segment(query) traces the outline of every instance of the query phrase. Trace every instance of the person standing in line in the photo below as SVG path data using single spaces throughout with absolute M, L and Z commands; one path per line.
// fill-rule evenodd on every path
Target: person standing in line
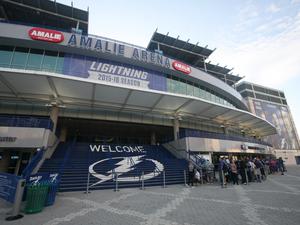
M 242 180 L 242 184 L 246 184 L 245 185 L 247 184 L 246 178 L 246 174 L 247 166 L 244 156 L 242 159 L 241 157 L 240 164 L 240 169 Z
M 195 177 L 194 172 L 194 166 L 192 162 L 189 162 L 188 169 L 188 184 L 189 186 L 193 186 L 194 184 L 194 175 Z
M 232 160 L 230 161 L 231 173 L 231 180 L 233 181 L 233 185 L 235 184 L 239 185 L 238 180 L 238 174 L 237 167 L 236 163 Z
M 224 172 L 225 162 L 224 157 L 220 157 L 219 160 L 219 167 L 218 165 L 220 183 L 222 187 L 226 186 L 225 174 Z
M 282 158 L 283 157 L 279 157 L 278 162 L 279 171 L 281 171 L 281 175 L 284 175 L 284 162 Z
M 254 157 L 255 171 L 255 177 L 257 182 L 261 182 L 261 172 L 262 164 L 259 159 L 255 158 Z

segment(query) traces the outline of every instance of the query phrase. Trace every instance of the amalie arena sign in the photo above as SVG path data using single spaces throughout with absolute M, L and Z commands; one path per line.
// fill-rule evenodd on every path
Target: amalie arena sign
M 63 33 L 55 30 L 46 29 L 42 28 L 33 28 L 29 30 L 28 35 L 29 35 L 31 39 L 36 40 L 49 42 L 60 43 L 64 40 L 64 36 Z
M 34 40 L 49 42 L 58 43 L 72 47 L 77 47 L 87 49 L 94 51 L 103 52 L 122 56 L 138 60 L 142 62 L 146 62 L 161 66 L 167 68 L 171 68 L 171 61 L 169 58 L 157 53 L 148 51 L 145 49 L 125 45 L 122 43 L 114 42 L 99 38 L 88 36 L 75 34 L 65 33 L 65 36 L 62 32 L 54 30 L 36 27 L 29 29 L 28 33 L 29 37 Z M 172 61 L 172 68 L 180 72 L 187 74 L 191 74 L 191 67 L 181 62 L 177 61 Z

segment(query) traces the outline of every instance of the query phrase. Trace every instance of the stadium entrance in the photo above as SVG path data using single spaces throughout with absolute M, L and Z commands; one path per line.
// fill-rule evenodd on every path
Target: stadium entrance
M 273 155 L 267 154 L 249 153 L 235 153 L 224 152 L 220 153 L 212 153 L 212 161 L 214 164 L 218 164 L 219 162 L 219 158 L 221 157 L 225 157 L 230 159 L 231 157 L 234 160 L 238 160 L 245 157 L 248 158 L 253 158 L 257 157 L 261 159 L 264 158 L 269 158 Z
M 20 175 L 23 171 L 29 162 L 34 153 L 34 149 L 9 149 L 3 148 L 5 149 L 0 149 L 0 172 L 5 172 L 17 175 Z
M 103 143 L 110 144 L 152 144 L 152 145 L 164 142 L 171 139 L 173 136 L 173 127 L 152 125 L 129 123 L 120 122 L 104 121 L 94 120 L 80 119 L 64 118 L 60 118 L 58 122 L 58 128 L 61 133 L 62 141 L 70 141 L 76 138 L 77 142 Z

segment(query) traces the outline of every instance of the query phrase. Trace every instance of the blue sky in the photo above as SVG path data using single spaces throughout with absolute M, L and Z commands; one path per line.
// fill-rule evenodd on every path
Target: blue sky
M 179 35 L 182 40 L 190 39 L 189 43 L 197 43 L 201 46 L 207 46 L 216 50 L 209 59 L 214 63 L 218 63 L 222 66 L 226 65 L 230 68 L 234 68 L 233 73 L 245 76 L 244 80 L 281 90 L 285 92 L 298 132 L 300 132 L 300 79 L 300 0 L 259 0 L 255 1 L 249 0 L 188 0 L 184 1 L 174 0 L 103 0 L 99 1 L 93 0 L 73 0 L 74 7 L 85 9 L 89 8 L 90 15 L 89 20 L 89 33 L 111 38 L 146 47 L 156 27 L 159 33 L 168 33 L 175 38 Z M 71 0 L 56 0 L 64 4 L 71 5 Z

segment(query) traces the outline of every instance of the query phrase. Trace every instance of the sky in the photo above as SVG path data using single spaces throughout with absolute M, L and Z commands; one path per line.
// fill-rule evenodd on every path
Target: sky
M 73 1 L 73 6 L 85 10 L 89 7 L 89 33 L 122 41 L 141 46 L 146 47 L 153 33 L 157 28 L 159 33 L 167 34 L 169 31 L 169 36 L 175 37 L 179 35 L 181 40 L 187 40 L 191 43 L 206 46 L 211 49 L 216 49 L 209 59 L 212 63 L 233 68 L 232 73 L 244 77 L 243 80 L 284 91 L 299 135 L 300 135 L 300 82 L 300 0 L 180 0 L 95 0 L 56 0 L 69 6 Z

